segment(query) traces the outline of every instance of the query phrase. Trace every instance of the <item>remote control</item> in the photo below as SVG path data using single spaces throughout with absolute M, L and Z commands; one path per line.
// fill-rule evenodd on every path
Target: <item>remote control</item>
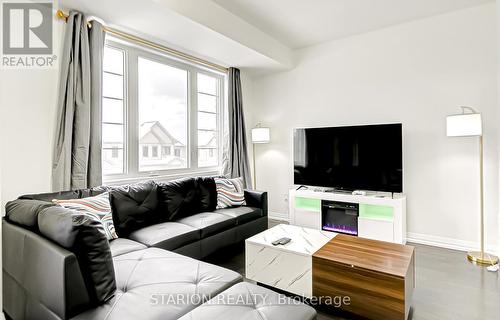
M 292 240 L 289 238 L 286 237 L 282 238 L 272 242 L 273 245 L 275 246 L 280 245 L 284 245 L 290 242 Z

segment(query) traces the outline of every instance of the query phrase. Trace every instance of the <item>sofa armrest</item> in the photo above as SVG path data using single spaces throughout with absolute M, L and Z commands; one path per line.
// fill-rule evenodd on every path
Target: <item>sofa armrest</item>
M 252 190 L 245 190 L 244 193 L 245 197 L 246 205 L 250 207 L 254 207 L 262 209 L 262 215 L 267 217 L 268 213 L 268 196 L 267 192 Z
M 36 319 L 49 318 L 68 319 L 89 307 L 90 301 L 83 277 L 76 257 L 73 253 L 31 231 L 12 224 L 4 220 L 2 224 L 3 256 L 3 309 L 13 319 L 31 318 Z

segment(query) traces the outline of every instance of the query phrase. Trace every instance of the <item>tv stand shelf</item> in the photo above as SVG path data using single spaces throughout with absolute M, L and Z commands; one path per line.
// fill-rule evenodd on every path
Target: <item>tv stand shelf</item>
M 390 242 L 402 244 L 406 244 L 406 197 L 401 194 L 395 194 L 391 196 L 384 196 L 376 194 L 372 195 L 355 195 L 344 193 L 318 191 L 314 190 L 303 189 L 297 190 L 293 189 L 289 191 L 289 208 L 291 224 L 321 230 L 322 228 L 322 201 L 332 201 L 359 204 L 358 229 L 358 236 L 365 238 Z

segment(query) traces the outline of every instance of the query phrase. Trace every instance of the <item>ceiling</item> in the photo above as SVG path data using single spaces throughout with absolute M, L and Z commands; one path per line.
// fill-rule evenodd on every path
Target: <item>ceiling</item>
M 110 26 L 224 66 L 234 66 L 255 73 L 265 73 L 293 68 L 295 61 L 294 49 L 300 48 L 413 20 L 489 2 L 494 0 L 140 0 L 59 0 L 60 7 L 66 11 L 73 9 L 79 10 L 91 16 L 96 16 Z
M 254 72 L 263 72 L 286 69 L 291 67 L 293 63 L 291 50 L 265 33 L 210 0 L 84 0 L 60 0 L 60 8 L 67 12 L 72 9 L 79 10 L 89 16 L 97 17 L 108 26 L 172 48 L 224 66 L 232 66 L 248 69 Z
M 212 0 L 234 14 L 268 34 L 272 37 L 290 48 L 295 49 L 313 45 L 327 41 L 365 32 L 417 19 L 461 9 L 486 3 L 493 0 Z

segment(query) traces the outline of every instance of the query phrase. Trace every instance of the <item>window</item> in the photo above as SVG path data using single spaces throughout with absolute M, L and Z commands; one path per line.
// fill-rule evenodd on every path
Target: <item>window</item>
M 138 62 L 138 100 L 139 122 L 139 145 L 146 143 L 156 143 L 173 145 L 186 149 L 188 141 L 188 71 L 183 69 L 169 66 L 165 62 L 161 62 L 139 57 Z M 188 167 L 187 152 L 176 154 L 172 157 L 158 158 L 154 153 L 150 159 L 139 159 L 139 171 L 153 171 L 184 168 Z
M 103 63 L 103 89 L 102 112 L 102 162 L 103 172 L 107 174 L 120 174 L 124 173 L 124 131 L 125 127 L 124 122 L 124 80 L 125 76 L 124 71 L 124 51 L 116 48 L 109 47 L 105 47 Z
M 163 157 L 168 156 L 171 154 L 171 150 L 170 146 L 163 146 L 162 149 L 162 155 Z
M 151 175 L 168 175 L 172 173 L 194 172 L 202 170 L 217 171 L 220 164 L 222 107 L 224 103 L 224 89 L 225 75 L 172 59 L 160 53 L 111 39 L 107 39 L 104 54 L 103 77 L 103 174 L 108 181 L 114 178 L 139 178 Z
M 220 98 L 220 94 L 218 88 L 217 79 L 203 74 L 198 74 L 197 78 L 198 88 L 197 96 L 198 104 L 198 167 L 205 167 L 216 166 L 218 162 L 218 158 L 214 150 L 217 149 L 218 141 L 218 123 L 217 102 Z

